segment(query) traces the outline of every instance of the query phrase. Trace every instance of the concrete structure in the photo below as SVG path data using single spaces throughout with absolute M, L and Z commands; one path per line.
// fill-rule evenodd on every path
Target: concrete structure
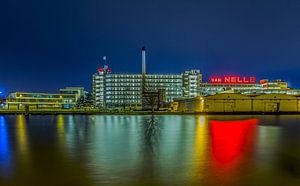
M 183 86 L 182 84 L 183 93 L 183 97 L 190 98 L 192 98 L 201 95 L 200 91 L 202 82 L 202 75 L 200 72 L 200 70 L 189 70 L 182 73 L 182 79 Z
M 98 73 L 93 75 L 93 93 L 96 107 L 103 108 L 126 107 L 137 108 L 141 108 L 142 104 L 142 92 L 146 91 L 154 92 L 162 89 L 165 93 L 165 101 L 169 103 L 173 101 L 176 98 L 185 97 L 189 98 L 201 95 L 200 94 L 200 85 L 202 81 L 202 76 L 199 70 L 194 70 L 186 71 L 180 74 L 146 74 L 146 51 L 144 46 L 142 49 L 142 74 L 113 74 L 111 69 L 106 65 L 98 69 Z
M 174 107 L 170 109 L 174 110 L 172 111 L 177 111 L 187 113 L 202 112 L 204 111 L 203 106 L 203 97 L 199 96 L 198 97 L 192 98 L 185 98 L 175 99 L 173 103 L 170 105 Z
M 20 92 L 10 93 L 6 100 L 6 108 L 12 110 L 18 110 L 27 109 L 31 110 L 42 109 L 65 109 L 74 107 L 76 104 L 76 95 L 74 94 L 60 94 L 40 93 Z
M 159 110 L 157 109 L 161 108 L 165 107 L 165 96 L 166 98 L 165 90 L 163 89 L 159 89 L 157 90 L 151 91 L 147 91 L 143 92 L 142 97 L 142 109 L 145 110 Z
M 219 94 L 210 96 L 193 98 L 194 99 L 183 99 L 177 100 L 178 104 L 178 112 L 201 112 L 216 113 L 220 112 L 224 113 L 241 112 L 294 112 L 300 112 L 300 97 L 291 95 L 279 94 L 273 94 L 251 95 L 234 94 L 229 93 Z
M 78 102 L 77 101 L 81 96 L 85 96 L 87 92 L 84 89 L 84 87 L 65 87 L 67 88 L 63 88 L 59 90 L 60 94 L 74 94 L 76 96 L 76 100 L 74 101 Z

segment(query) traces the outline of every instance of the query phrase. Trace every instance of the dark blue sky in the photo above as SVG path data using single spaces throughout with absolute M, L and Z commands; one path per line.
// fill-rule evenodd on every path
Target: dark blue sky
M 187 69 L 198 68 L 203 72 L 205 79 L 213 75 L 254 75 L 258 78 L 281 79 L 288 81 L 294 87 L 300 87 L 300 0 L 294 0 L 187 0 L 26 0 L 1 0 L 0 5 L 0 62 L 1 66 L 0 81 L 0 89 L 6 92 L 15 91 L 46 91 L 55 92 L 60 88 L 66 86 L 83 86 L 90 89 L 92 83 L 91 78 L 101 64 L 102 55 L 106 55 L 113 72 L 123 72 L 138 73 L 141 69 L 141 57 L 140 50 L 143 44 L 147 49 L 147 67 L 149 73 L 179 73 Z

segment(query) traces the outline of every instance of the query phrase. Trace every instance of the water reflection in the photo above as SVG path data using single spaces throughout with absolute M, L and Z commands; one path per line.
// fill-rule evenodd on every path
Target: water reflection
M 158 124 L 158 120 L 155 116 L 151 116 L 146 118 L 144 118 L 142 125 L 142 141 L 141 145 L 142 155 L 141 161 L 140 163 L 139 178 L 140 183 L 144 182 L 148 182 L 152 179 L 151 183 L 154 184 L 155 183 L 153 179 L 152 178 L 156 176 L 157 175 L 156 168 L 157 163 L 158 159 L 159 139 L 160 132 L 160 128 Z
M 27 129 L 26 116 L 22 115 L 17 115 L 17 125 L 16 129 L 18 150 L 21 155 L 20 157 L 25 160 L 28 161 L 29 155 L 29 146 L 28 142 Z
M 57 115 L 57 130 L 59 138 L 61 138 L 65 133 L 65 128 L 64 124 L 65 126 L 64 116 L 62 115 Z
M 62 185 L 92 185 L 88 176 L 88 171 L 85 165 L 87 161 L 86 153 L 82 153 L 85 149 L 85 139 L 89 137 L 86 128 L 89 123 L 88 118 L 84 117 L 84 118 L 74 116 L 72 115 L 56 115 L 56 131 L 59 151 L 56 153 L 59 155 L 59 159 L 53 160 L 61 165 L 52 168 L 55 169 L 59 168 L 61 170 L 56 170 L 56 177 L 60 177 L 64 181 Z M 55 185 L 60 180 L 55 180 Z
M 0 116 L 0 177 L 4 179 L 8 179 L 10 177 L 11 171 L 11 151 L 9 142 L 8 129 L 7 124 L 4 117 L 2 116 Z M 1 184 L 1 180 L 0 178 L 0 182 Z
M 153 115 L 148 118 L 144 118 L 146 119 L 143 121 L 143 139 L 144 145 L 143 143 L 144 152 L 148 158 L 149 155 L 153 156 L 151 155 L 155 156 L 156 152 L 156 151 L 158 148 L 159 143 L 159 139 L 160 129 L 158 123 L 158 119 Z
M 199 182 L 197 181 L 202 180 L 205 174 L 204 174 L 207 169 L 208 149 L 208 129 L 207 116 L 196 116 L 195 121 L 196 119 L 195 127 L 194 142 L 193 155 L 192 159 L 194 160 L 192 169 L 194 182 Z
M 64 116 L 62 115 L 58 115 L 57 118 L 57 132 L 58 140 L 61 145 L 64 145 L 65 139 L 65 125 Z
M 0 116 L 0 164 L 3 165 L 7 165 L 8 162 L 10 158 L 9 142 L 8 136 L 7 125 L 3 116 Z
M 241 157 L 243 152 L 246 148 L 247 142 L 253 138 L 253 133 L 257 124 L 257 119 L 249 119 L 251 120 L 227 121 L 220 121 L 212 120 L 210 126 L 212 142 L 212 149 L 213 157 L 218 163 L 223 164 L 229 164 Z
M 214 182 L 220 182 L 224 185 L 231 185 L 239 179 L 242 174 L 240 170 L 240 166 L 244 166 L 249 163 L 247 157 L 252 156 L 254 147 L 254 142 L 256 131 L 257 119 L 250 119 L 246 120 L 226 121 L 220 121 L 212 120 L 210 121 L 211 141 L 212 175 L 218 175 L 217 178 L 212 180 Z
M 242 119 L 249 116 L 195 116 L 191 115 L 181 116 L 127 116 L 123 115 L 103 116 L 85 116 L 69 115 L 47 116 L 0 116 L 0 185 L 7 183 L 11 185 L 165 185 L 254 185 L 278 183 L 283 184 L 285 180 L 295 185 L 300 182 L 300 128 L 298 116 L 275 117 L 271 116 L 254 116 L 258 119 Z

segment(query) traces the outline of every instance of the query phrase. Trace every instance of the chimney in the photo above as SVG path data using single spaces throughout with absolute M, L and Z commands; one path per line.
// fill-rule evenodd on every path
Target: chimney
M 146 75 L 146 50 L 144 46 L 142 48 L 142 75 Z

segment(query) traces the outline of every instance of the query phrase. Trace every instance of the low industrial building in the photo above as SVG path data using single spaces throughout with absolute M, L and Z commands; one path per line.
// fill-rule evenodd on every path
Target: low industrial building
M 218 94 L 210 96 L 191 98 L 193 99 L 179 99 L 175 101 L 179 103 L 178 104 L 177 111 L 182 112 L 192 112 L 215 113 L 228 113 L 243 112 L 264 113 L 272 112 L 276 113 L 283 112 L 300 112 L 300 97 L 294 95 L 276 94 L 245 95 L 232 93 L 225 93 L 223 94 Z
M 31 110 L 44 109 L 66 109 L 75 107 L 76 103 L 76 95 L 74 94 L 62 94 L 40 93 L 20 92 L 10 93 L 6 100 L 6 108 L 10 110 L 23 110 L 27 109 Z

